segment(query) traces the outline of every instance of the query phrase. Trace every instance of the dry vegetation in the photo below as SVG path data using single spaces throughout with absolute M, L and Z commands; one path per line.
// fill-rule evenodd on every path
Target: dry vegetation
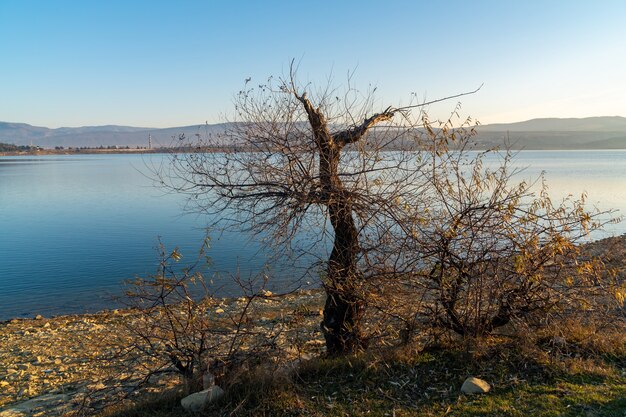
M 47 363 L 54 343 L 75 353 L 58 355 L 75 365 L 77 372 L 53 370 L 47 373 L 61 376 L 49 385 L 68 393 L 65 384 L 89 379 L 92 383 L 72 392 L 73 413 L 92 414 L 112 403 L 107 415 L 180 415 L 179 396 L 200 390 L 214 380 L 227 394 L 210 408 L 206 415 L 573 415 L 620 415 L 626 407 L 625 236 L 583 246 L 590 232 L 600 229 L 610 213 L 588 212 L 583 197 L 552 202 L 540 177 L 536 183 L 514 182 L 510 151 L 471 152 L 472 121 L 457 122 L 456 109 L 450 121 L 431 123 L 421 110 L 423 103 L 373 112 L 376 100 L 349 87 L 343 94 L 330 87 L 317 91 L 296 83 L 294 68 L 286 79 L 243 90 L 237 100 L 238 122 L 225 135 L 247 152 L 205 153 L 206 146 L 223 143 L 223 136 L 197 143 L 197 152 L 173 155 L 170 167 L 157 173 L 165 186 L 191 196 L 196 208 L 228 219 L 221 227 L 233 227 L 264 237 L 279 254 L 317 254 L 319 247 L 332 247 L 321 278 L 322 290 L 275 294 L 267 290 L 268 277 L 262 275 L 250 281 L 232 278 L 240 289 L 240 298 L 225 300 L 215 296 L 196 266 L 179 266 L 180 253 L 162 248 L 160 269 L 154 276 L 132 282 L 128 288 L 129 309 L 120 315 L 102 314 L 94 332 L 76 337 L 71 318 L 49 320 L 64 335 L 51 341 L 44 331 L 16 333 L 19 321 L 2 327 L 10 343 L 3 360 L 6 364 L 29 342 L 33 347 L 22 361 L 30 366 Z M 6 404 L 41 391 L 39 381 L 20 392 L 26 376 L 13 367 L 5 373 L 15 385 L 1 400 Z M 495 389 L 485 397 L 467 397 L 459 394 L 460 383 L 470 374 L 487 379 Z M 158 387 L 160 399 L 138 406 L 138 399 Z M 181 381 L 179 389 L 165 390 L 171 374 Z M 487 153 L 500 157 L 496 166 L 488 164 Z M 37 358 L 37 349 L 48 350 L 47 359 Z M 402 143 L 389 153 L 389 143 Z M 63 330 L 56 320 L 68 320 Z

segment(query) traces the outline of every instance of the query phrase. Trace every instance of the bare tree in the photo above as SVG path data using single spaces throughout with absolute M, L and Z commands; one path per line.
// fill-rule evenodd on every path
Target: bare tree
M 175 155 L 168 172 L 160 172 L 160 177 L 174 190 L 191 194 L 200 208 L 239 228 L 262 236 L 277 248 L 293 248 L 293 241 L 301 233 L 315 234 L 305 241 L 325 248 L 324 243 L 332 242 L 326 265 L 323 283 L 327 295 L 322 324 L 328 352 L 334 354 L 357 351 L 365 346 L 362 324 L 365 302 L 359 290 L 363 283 L 363 270 L 358 265 L 381 250 L 380 231 L 397 225 L 396 201 L 401 199 L 407 204 L 424 207 L 418 196 L 420 188 L 427 185 L 419 166 L 426 163 L 415 158 L 415 150 L 420 148 L 424 121 L 421 108 L 429 103 L 418 103 L 403 107 L 387 107 L 381 111 L 373 111 L 377 106 L 372 89 L 362 93 L 351 87 L 349 79 L 346 90 L 333 89 L 330 82 L 322 90 L 314 90 L 311 85 L 300 85 L 296 80 L 293 64 L 286 78 L 268 79 L 266 83 L 240 91 L 235 100 L 236 117 L 226 134 L 204 138 L 200 142 L 187 143 L 182 137 L 183 146 L 194 146 L 197 152 Z M 310 247 L 301 246 L 297 249 L 309 251 Z
M 379 107 L 372 88 L 362 93 L 348 83 L 345 89 L 333 88 L 330 82 L 321 90 L 297 82 L 293 65 L 287 76 L 241 90 L 235 100 L 236 116 L 225 133 L 188 141 L 181 136 L 181 146 L 194 151 L 174 154 L 170 165 L 158 173 L 164 184 L 177 192 L 189 193 L 196 208 L 214 215 L 220 225 L 256 234 L 277 250 L 327 254 L 322 280 L 326 297 L 321 326 L 330 355 L 357 351 L 367 344 L 365 313 L 368 305 L 390 317 L 401 320 L 409 331 L 421 323 L 449 329 L 465 336 L 481 336 L 511 322 L 531 320 L 589 302 L 603 302 L 614 284 L 600 279 L 594 262 L 578 263 L 579 243 L 602 224 L 600 212 L 587 213 L 583 199 L 553 204 L 545 187 L 533 188 L 527 182 L 514 182 L 515 170 L 510 169 L 511 152 L 472 152 L 474 125 L 470 119 L 460 120 L 458 104 L 448 120 L 431 122 L 423 110 L 425 105 L 473 93 L 464 93 L 439 100 L 400 107 Z M 493 166 L 486 166 L 485 154 L 498 155 Z

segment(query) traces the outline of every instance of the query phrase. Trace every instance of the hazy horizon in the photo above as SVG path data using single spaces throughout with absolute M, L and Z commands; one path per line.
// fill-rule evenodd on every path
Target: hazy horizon
M 194 127 L 201 126 L 206 124 L 213 125 L 229 123 L 225 121 L 219 121 L 212 123 L 208 123 L 208 121 L 183 125 L 171 126 L 144 126 L 120 124 L 119 123 L 111 122 L 95 125 L 74 125 L 62 124 L 53 127 L 33 124 L 26 121 L 0 120 L 0 123 L 23 124 L 29 125 L 33 127 L 41 127 L 51 129 L 74 129 L 96 127 L 106 127 L 110 126 L 117 127 L 126 127 L 136 129 L 144 129 L 148 130 L 153 129 L 164 129 L 184 127 Z M 546 119 L 554 119 L 561 120 L 572 119 L 581 120 L 595 118 L 622 118 L 626 119 L 626 116 L 620 115 L 603 115 L 599 116 L 565 117 L 542 117 L 520 120 L 496 122 L 487 124 L 488 123 L 483 123 L 479 120 L 481 126 L 497 125 L 501 124 L 505 125 L 514 124 Z

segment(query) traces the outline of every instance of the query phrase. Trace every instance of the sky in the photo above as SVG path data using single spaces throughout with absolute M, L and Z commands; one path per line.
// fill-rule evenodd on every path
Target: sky
M 167 127 L 221 122 L 233 109 L 233 98 L 248 77 L 261 84 L 269 75 L 284 75 L 292 58 L 299 62 L 299 80 L 321 85 L 330 78 L 340 86 L 353 73 L 352 85 L 364 90 L 374 84 L 381 107 L 406 104 L 414 92 L 422 100 L 431 100 L 483 87 L 475 94 L 461 98 L 463 116 L 470 116 L 483 124 L 519 121 L 543 117 L 626 116 L 626 1 L 553 0 L 441 1 L 360 0 L 280 1 L 173 1 L 0 0 L 0 120 L 50 127 L 116 124 L 147 127 Z M 432 119 L 447 117 L 457 100 L 429 108 Z

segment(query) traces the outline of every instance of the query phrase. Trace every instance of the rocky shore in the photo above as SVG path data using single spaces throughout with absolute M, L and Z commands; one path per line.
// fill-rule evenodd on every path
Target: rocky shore
M 107 383 L 110 362 L 104 366 L 101 359 L 106 353 L 106 344 L 101 343 L 112 334 L 124 331 L 123 322 L 133 317 L 131 311 L 112 311 L 86 315 L 73 315 L 45 318 L 38 316 L 34 319 L 15 319 L 0 325 L 0 338 L 2 345 L 0 352 L 0 417 L 27 416 L 51 416 L 66 415 L 79 408 L 85 395 Z
M 76 414 L 88 396 L 91 405 L 105 401 L 112 391 L 104 388 L 114 387 L 112 392 L 125 390 L 120 386 L 114 386 L 120 378 L 131 374 L 136 363 L 125 363 L 125 358 L 114 354 L 114 345 L 122 346 L 133 342 L 128 325 L 140 318 L 136 310 L 121 310 L 103 311 L 95 314 L 67 315 L 48 318 L 38 316 L 33 319 L 14 319 L 0 324 L 0 417 L 43 416 L 60 416 Z M 321 291 L 305 291 L 275 301 L 268 299 L 264 310 L 268 317 L 296 299 L 311 309 L 308 319 L 311 330 L 311 345 L 321 349 L 323 342 L 316 325 L 319 321 L 319 308 L 322 304 L 323 297 Z M 180 381 L 175 375 L 165 374 L 151 382 L 147 388 L 132 394 L 136 396 L 152 392 L 160 392 L 177 387 Z M 225 300 L 217 312 L 226 315 L 236 310 L 240 300 Z M 259 320 L 261 324 L 265 317 L 261 316 Z
M 33 319 L 15 319 L 0 323 L 0 417 L 41 416 L 53 416 L 70 415 L 80 408 L 87 395 L 97 394 L 101 389 L 111 385 L 120 374 L 112 374 L 112 369 L 118 371 L 134 365 L 124 363 L 122 358 L 112 360 L 110 340 L 114 335 L 116 343 L 121 344 L 126 340 L 130 341 L 127 324 L 137 319 L 137 312 L 132 310 L 114 310 L 91 314 L 58 316 L 49 318 L 38 316 Z M 312 329 L 309 336 L 311 346 L 321 351 L 324 342 L 318 330 L 319 310 L 323 304 L 323 294 L 319 291 L 308 291 L 292 295 L 290 299 L 283 298 L 279 301 L 267 300 L 267 314 L 281 310 L 283 302 L 292 302 L 296 299 L 304 305 L 309 313 L 306 326 Z M 605 239 L 586 245 L 586 252 L 589 256 L 602 257 L 608 267 L 615 268 L 622 277 L 626 275 L 626 235 Z M 153 382 L 144 392 L 160 392 L 175 387 L 179 380 L 168 375 Z M 227 314 L 236 306 L 237 300 L 225 300 L 219 310 L 219 314 Z

